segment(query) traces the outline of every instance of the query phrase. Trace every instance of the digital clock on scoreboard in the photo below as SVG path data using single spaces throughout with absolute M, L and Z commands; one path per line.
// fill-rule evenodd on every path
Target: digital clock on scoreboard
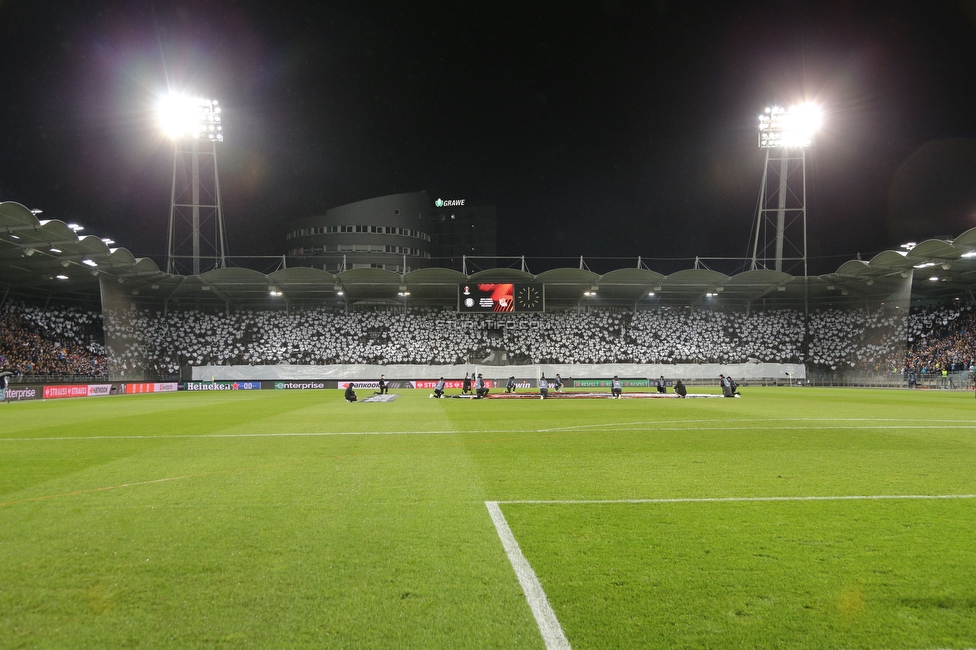
M 539 312 L 544 311 L 544 287 L 542 283 L 466 283 L 459 285 L 458 307 L 461 312 Z

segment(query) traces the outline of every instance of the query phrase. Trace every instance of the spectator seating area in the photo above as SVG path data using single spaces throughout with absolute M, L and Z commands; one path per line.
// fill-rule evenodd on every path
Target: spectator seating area
M 22 374 L 101 376 L 110 366 L 114 374 L 137 368 L 157 376 L 173 376 L 185 365 L 342 364 L 450 364 L 478 362 L 501 350 L 514 363 L 738 363 L 751 361 L 806 364 L 815 369 L 932 372 L 942 368 L 969 368 L 976 358 L 976 311 L 973 304 L 943 305 L 914 310 L 906 320 L 901 310 L 814 310 L 806 327 L 802 312 L 784 309 L 746 314 L 706 310 L 670 309 L 634 312 L 596 309 L 539 314 L 469 315 L 437 309 L 382 309 L 344 313 L 323 309 L 289 313 L 240 311 L 228 315 L 197 312 L 107 311 L 103 328 L 101 313 L 68 308 L 42 308 L 7 302 L 0 311 L 0 365 Z
M 19 375 L 53 375 L 57 376 L 74 375 L 96 377 L 105 375 L 107 352 L 102 342 L 102 317 L 100 313 L 69 308 L 61 309 L 48 309 L 20 304 L 6 303 L 0 313 L 0 368 L 9 370 Z

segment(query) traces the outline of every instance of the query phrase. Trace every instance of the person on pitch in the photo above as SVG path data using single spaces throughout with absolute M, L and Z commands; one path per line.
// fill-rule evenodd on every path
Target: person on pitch
M 722 390 L 723 397 L 734 397 L 733 391 L 731 385 L 731 378 L 727 377 L 723 374 L 720 374 L 719 377 Z
M 351 403 L 357 401 L 357 396 L 354 390 L 352 382 L 349 382 L 346 387 L 344 395 L 346 402 Z
M 468 373 L 465 373 L 465 376 L 462 382 L 462 394 L 466 395 L 471 392 L 471 380 L 469 377 Z
M 680 379 L 675 382 L 674 388 L 674 392 L 682 398 L 685 398 L 687 394 L 687 390 L 685 386 Z
M 441 398 L 444 394 L 445 382 L 444 378 L 440 377 L 434 388 L 434 392 L 431 397 Z
M 488 396 L 489 389 L 485 387 L 485 382 L 483 378 L 481 372 L 477 376 L 475 384 L 476 394 L 476 398 L 484 398 Z
M 620 379 L 615 375 L 611 382 L 611 394 L 614 399 L 619 399 L 622 393 L 622 383 Z
M 373 393 L 378 395 L 388 394 L 388 386 L 384 375 L 381 374 L 379 381 L 379 391 Z
M 540 399 L 546 399 L 548 396 L 548 392 L 549 384 L 543 372 L 539 380 Z
M 516 380 L 514 376 L 511 376 L 508 381 L 506 385 L 506 393 L 516 393 Z
M 559 373 L 557 373 L 553 382 L 553 388 L 555 392 L 561 392 L 563 384 L 563 381 Z
M 666 381 L 663 375 L 657 381 L 656 386 L 657 384 L 657 392 L 660 394 L 666 394 Z

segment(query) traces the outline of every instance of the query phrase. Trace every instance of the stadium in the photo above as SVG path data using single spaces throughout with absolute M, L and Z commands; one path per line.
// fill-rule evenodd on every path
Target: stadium
M 976 648 L 976 133 L 971 71 L 976 63 L 976 3 L 527 3 L 513 10 L 482 3 L 304 3 L 81 0 L 70 3 L 0 3 L 5 39 L 0 127 L 0 648 L 538 648 L 741 648 L 967 650 Z
M 0 428 L 3 469 L 2 517 L 4 646 L 115 647 L 119 645 L 303 647 L 971 647 L 976 641 L 973 613 L 973 387 L 975 230 L 842 264 L 834 273 L 807 277 L 763 268 L 726 275 L 699 265 L 664 275 L 641 262 L 597 274 L 586 263 L 529 273 L 527 260 L 468 273 L 432 267 L 401 273 L 375 267 L 336 272 L 288 264 L 270 274 L 230 266 L 192 275 L 173 274 L 58 221 L 41 222 L 23 204 L 0 202 L 0 274 L 3 278 L 3 364 L 9 376 Z M 738 399 L 678 400 L 673 385 L 682 380 L 690 397 L 722 397 L 719 374 L 737 379 Z M 463 394 L 461 379 L 482 375 L 489 399 Z M 560 375 L 565 387 L 539 402 L 541 378 Z M 446 378 L 445 396 L 465 399 L 429 400 L 437 379 Z M 614 376 L 620 376 L 624 400 L 606 400 Z M 357 404 L 343 399 L 347 385 L 359 392 Z

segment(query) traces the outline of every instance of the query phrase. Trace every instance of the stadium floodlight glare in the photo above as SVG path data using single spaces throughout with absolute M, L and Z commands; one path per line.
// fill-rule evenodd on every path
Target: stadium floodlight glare
M 192 98 L 181 95 L 170 95 L 161 99 L 157 108 L 160 125 L 167 136 L 175 140 L 188 138 L 198 140 L 205 139 L 216 142 L 223 142 L 223 135 L 221 121 L 221 110 L 217 101 L 205 98 Z
M 199 275 L 208 259 L 213 259 L 214 268 L 226 268 L 226 242 L 217 169 L 217 143 L 224 141 L 221 108 L 216 100 L 192 95 L 174 93 L 161 98 L 156 107 L 158 122 L 163 132 L 173 140 L 175 147 L 166 269 L 167 273 L 177 273 L 181 258 L 190 260 L 188 265 L 193 275 Z
M 59 274 L 55 276 L 55 277 L 60 280 L 68 280 L 69 278 L 68 276 L 61 274 Z
M 812 103 L 804 103 L 785 108 L 778 106 L 767 107 L 763 114 L 759 116 L 759 147 L 764 149 L 781 148 L 803 148 L 811 145 L 813 136 L 822 123 L 822 110 Z

